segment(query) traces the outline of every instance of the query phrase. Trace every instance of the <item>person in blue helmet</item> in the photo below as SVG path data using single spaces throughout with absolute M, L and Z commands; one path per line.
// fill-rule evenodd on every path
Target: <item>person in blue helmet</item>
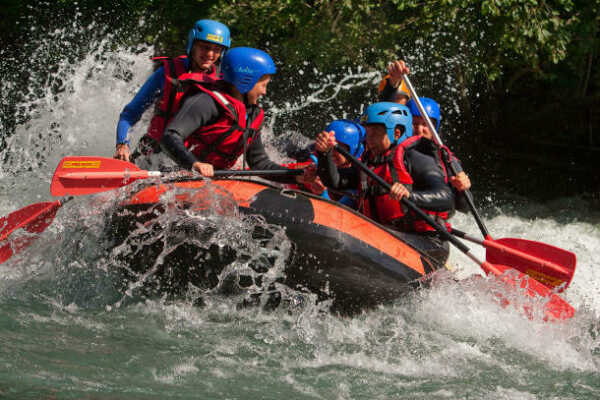
M 333 132 L 337 143 L 346 149 L 353 156 L 359 158 L 363 154 L 364 146 L 365 129 L 359 124 L 353 121 L 343 119 L 333 121 L 325 127 L 325 132 Z M 320 179 L 316 176 L 317 170 L 318 159 L 315 155 L 311 155 L 312 160 L 316 163 L 311 166 L 307 167 L 305 177 L 307 181 L 306 187 L 312 192 L 320 195 L 324 197 L 338 202 L 351 208 L 357 208 L 357 190 L 349 190 L 343 192 L 329 189 L 323 185 Z M 338 152 L 334 149 L 331 156 L 332 160 L 336 167 L 342 169 L 351 167 L 350 161 L 343 155 Z M 311 180 L 314 174 L 315 179 Z
M 240 156 L 244 156 L 243 165 L 247 164 L 252 169 L 282 169 L 282 166 L 270 160 L 262 143 L 260 132 L 264 117 L 264 113 L 258 102 L 259 98 L 266 95 L 268 85 L 277 68 L 270 56 L 262 50 L 245 47 L 238 47 L 227 50 L 221 62 L 223 80 L 213 83 L 197 82 L 189 87 L 182 100 L 181 108 L 168 125 L 161 139 L 161 148 L 182 168 L 199 172 L 203 176 L 212 177 L 215 169 L 227 169 L 232 167 Z M 303 176 L 295 177 L 276 177 L 271 179 L 282 183 L 303 182 Z
M 115 158 L 127 161 L 134 161 L 141 155 L 148 155 L 159 150 L 159 143 L 166 125 L 177 110 L 181 92 L 178 87 L 181 80 L 190 79 L 201 81 L 215 81 L 219 78 L 218 67 L 219 60 L 223 53 L 231 44 L 230 32 L 227 26 L 217 21 L 203 19 L 197 21 L 189 32 L 186 49 L 186 54 L 175 58 L 165 57 L 157 57 L 152 60 L 162 64 L 147 80 L 132 100 L 126 105 L 121 113 L 117 126 Z M 156 103 L 156 109 L 147 133 L 140 140 L 136 151 L 131 155 L 130 145 L 129 130 L 138 122 L 142 115 L 151 105 Z
M 392 190 L 388 193 L 362 171 L 354 167 L 338 169 L 333 162 L 331 151 L 336 143 L 335 136 L 328 132 L 320 132 L 315 142 L 315 148 L 319 155 L 318 174 L 326 185 L 337 190 L 357 189 L 359 198 L 359 210 L 367 216 L 397 231 L 436 236 L 433 228 L 417 218 L 412 212 L 406 210 L 400 202 L 402 198 L 406 197 L 439 222 L 445 223 L 453 209 L 454 195 L 446 181 L 444 172 L 433 155 L 422 151 L 419 138 L 412 135 L 412 117 L 409 109 L 405 106 L 390 102 L 379 102 L 368 106 L 361 118 L 361 122 L 366 131 L 366 150 L 362 156 L 362 161 L 379 176 L 392 185 Z M 440 242 L 441 253 L 438 257 L 445 259 L 448 255 L 448 246 Z
M 400 60 L 394 60 L 388 67 L 388 72 L 387 79 L 385 84 L 381 83 L 379 88 L 380 96 L 380 101 L 385 101 L 396 102 L 408 106 L 413 117 L 413 130 L 415 135 L 422 136 L 433 141 L 433 134 L 428 127 L 425 118 L 422 117 L 414 99 L 410 99 L 410 94 L 403 80 L 403 75 L 410 75 L 410 70 L 404 61 Z M 459 160 L 446 148 L 449 153 L 452 160 L 457 167 L 457 171 L 456 175 L 450 174 L 449 181 L 452 186 L 456 191 L 461 192 L 467 190 L 471 187 L 471 183 L 467 174 L 463 171 Z M 441 118 L 441 111 L 438 103 L 432 99 L 421 96 L 420 100 L 429 117 L 436 126 L 438 135 Z M 399 97 L 397 95 L 398 92 L 404 95 Z M 462 205 L 459 209 L 463 210 Z
M 463 170 L 460 162 L 446 146 L 439 146 L 446 152 L 448 159 L 444 161 L 449 174 L 449 181 L 453 188 L 459 192 L 463 192 L 471 188 L 471 183 L 469 177 Z M 433 134 L 427 124 L 425 117 L 422 116 L 414 99 L 411 99 L 407 104 L 413 116 L 413 130 L 415 134 L 429 140 L 432 144 L 435 143 Z M 432 121 L 439 136 L 440 134 L 440 128 L 441 114 L 439 104 L 433 99 L 425 97 L 420 97 L 419 99 L 428 116 Z M 450 162 L 454 165 L 455 174 L 450 172 Z M 457 207 L 458 208 L 465 211 L 465 206 Z

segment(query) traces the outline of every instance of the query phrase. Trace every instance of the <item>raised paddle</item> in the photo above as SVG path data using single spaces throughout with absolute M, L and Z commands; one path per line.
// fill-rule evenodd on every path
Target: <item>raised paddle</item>
M 490 262 L 509 266 L 533 277 L 544 284 L 553 289 L 557 288 L 559 292 L 566 289 L 572 280 L 576 265 L 576 255 L 569 251 L 543 243 L 516 238 L 493 239 L 478 212 L 473 201 L 470 191 L 466 190 L 464 194 L 470 210 L 485 240 L 479 241 L 460 231 L 452 232 L 459 236 L 486 247 L 486 260 Z M 434 142 L 439 146 L 447 164 L 454 175 L 458 174 L 455 163 L 450 160 L 450 155 L 441 140 L 431 120 L 426 112 L 407 75 L 403 75 L 403 79 L 410 93 L 433 136 Z
M 72 196 L 52 202 L 46 202 L 36 203 L 25 207 L 11 213 L 8 216 L 0 218 L 0 256 L 0 264 L 4 262 L 30 244 L 35 237 L 30 235 L 24 235 L 20 237 L 9 239 L 11 234 L 20 229 L 30 233 L 41 233 L 52 223 L 59 208 L 64 204 L 72 199 Z
M 123 187 L 137 180 L 163 176 L 163 172 L 142 170 L 134 164 L 124 161 L 110 158 L 81 156 L 79 157 L 66 157 L 61 160 L 55 171 L 52 181 L 50 191 L 53 196 L 75 195 L 84 195 L 103 192 Z M 214 170 L 214 177 L 245 176 L 293 176 L 303 174 L 303 170 L 281 169 L 283 170 Z
M 561 320 L 570 318 L 574 315 L 574 311 L 573 307 L 547 287 L 529 276 L 504 265 L 481 260 L 471 253 L 469 248 L 463 243 L 451 235 L 428 215 L 406 198 L 402 198 L 402 202 L 411 210 L 437 231 L 440 236 L 451 243 L 476 263 L 479 264 L 486 274 L 491 274 L 495 275 L 502 281 L 508 285 L 522 290 L 532 297 L 541 296 L 549 299 L 544 306 L 544 314 L 547 319 L 556 320 Z M 336 144 L 335 149 L 342 154 L 355 165 L 366 173 L 380 185 L 390 192 L 392 186 L 376 174 L 365 165 L 340 146 Z

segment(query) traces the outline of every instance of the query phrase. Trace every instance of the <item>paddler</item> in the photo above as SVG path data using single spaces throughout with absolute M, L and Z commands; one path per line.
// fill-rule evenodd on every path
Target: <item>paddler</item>
M 217 69 L 219 60 L 224 51 L 230 47 L 231 41 L 230 32 L 227 26 L 215 20 L 202 19 L 197 21 L 189 32 L 186 49 L 186 54 L 175 58 L 165 57 L 159 57 L 152 59 L 163 64 L 147 80 L 132 100 L 126 105 L 121 113 L 117 128 L 115 158 L 127 161 L 133 161 L 141 155 L 149 155 L 160 150 L 159 143 L 166 125 L 177 110 L 177 101 L 180 96 L 178 86 L 177 79 L 192 78 L 198 81 L 215 81 L 220 77 Z M 129 131 L 139 120 L 144 112 L 158 100 L 157 106 L 147 133 L 140 140 L 134 153 L 130 154 L 130 144 Z
M 428 127 L 425 119 L 421 114 L 414 99 L 410 99 L 409 90 L 402 79 L 403 75 L 410 75 L 410 70 L 402 60 L 395 60 L 388 65 L 388 74 L 379 85 L 380 101 L 390 101 L 402 104 L 407 105 L 410 110 L 413 117 L 413 131 L 415 135 L 423 136 L 433 142 L 433 134 Z M 468 176 L 463 170 L 460 162 L 445 146 L 443 150 L 447 151 L 457 171 L 456 175 L 450 174 L 449 181 L 453 188 L 459 192 L 470 189 L 471 183 Z M 439 105 L 435 100 L 424 97 L 420 97 L 421 102 L 429 117 L 436 126 L 437 133 L 440 135 L 440 129 L 441 113 Z M 396 87 L 396 91 L 391 90 Z M 459 207 L 461 210 L 465 207 Z
M 183 168 L 196 171 L 207 177 L 213 176 L 215 169 L 227 169 L 233 167 L 240 155 L 244 156 L 243 165 L 247 164 L 252 169 L 270 170 L 275 169 L 281 170 L 282 166 L 270 160 L 262 143 L 260 132 L 264 117 L 264 113 L 258 102 L 259 98 L 266 95 L 268 85 L 276 71 L 276 67 L 271 57 L 265 52 L 256 48 L 238 47 L 227 50 L 221 62 L 223 80 L 214 83 L 196 82 L 189 86 L 185 94 L 179 111 L 169 123 L 161 140 L 162 149 Z M 303 176 L 281 177 L 271 179 L 282 183 L 303 182 Z
M 399 103 L 405 106 L 410 98 L 409 90 L 402 78 L 402 72 L 409 71 L 403 61 L 394 61 L 389 64 L 388 69 L 388 73 L 380 82 L 378 89 L 379 97 L 379 101 L 386 102 L 386 101 Z
M 333 132 L 336 142 L 356 158 L 360 158 L 364 150 L 364 145 L 365 129 L 359 124 L 353 121 L 344 119 L 333 121 L 325 127 L 325 132 Z M 306 181 L 305 186 L 313 193 L 318 194 L 324 197 L 338 202 L 351 208 L 357 208 L 357 190 L 352 190 L 341 192 L 326 188 L 317 175 L 317 169 L 318 159 L 316 155 L 313 155 L 315 163 L 307 168 L 305 177 Z M 332 153 L 332 160 L 336 167 L 342 169 L 351 167 L 351 162 L 333 148 Z M 315 179 L 311 180 L 314 173 Z
M 461 163 L 447 147 L 441 146 L 442 150 L 448 153 L 449 160 L 453 163 L 456 170 L 456 175 L 450 174 L 450 182 L 454 189 L 460 192 L 470 189 L 471 183 L 467 174 L 463 171 Z M 422 116 L 414 99 L 410 99 L 407 105 L 410 110 L 413 117 L 413 128 L 414 134 L 425 138 L 434 143 L 433 134 L 430 130 L 427 124 L 426 119 Z M 428 116 L 436 126 L 436 130 L 441 137 L 440 129 L 439 131 L 441 115 L 439 104 L 435 100 L 425 97 L 420 97 L 419 99 Z
M 406 210 L 399 201 L 405 197 L 412 201 L 444 226 L 454 206 L 454 195 L 447 181 L 446 175 L 435 155 L 430 153 L 430 146 L 424 146 L 426 141 L 412 134 L 412 117 L 410 111 L 406 106 L 390 102 L 380 102 L 368 106 L 360 120 L 366 131 L 366 150 L 361 160 L 393 187 L 389 194 L 362 171 L 354 167 L 338 169 L 333 161 L 332 150 L 337 142 L 333 133 L 324 131 L 318 134 L 315 144 L 315 148 L 319 155 L 318 175 L 326 185 L 337 190 L 357 189 L 359 197 L 359 210 L 369 217 L 397 231 L 415 233 L 430 237 L 418 247 L 444 262 L 448 255 L 448 245 L 439 238 L 433 228 L 417 218 L 412 212 Z M 430 249 L 423 248 L 423 243 L 431 243 Z

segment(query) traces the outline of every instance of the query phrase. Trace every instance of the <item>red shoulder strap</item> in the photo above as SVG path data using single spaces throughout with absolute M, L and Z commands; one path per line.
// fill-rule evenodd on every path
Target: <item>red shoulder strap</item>
M 407 141 L 405 141 L 400 145 L 396 146 L 392 158 L 390 167 L 394 170 L 397 175 L 397 179 L 399 183 L 406 184 L 412 184 L 413 180 L 406 168 L 404 161 L 406 147 L 402 145 Z

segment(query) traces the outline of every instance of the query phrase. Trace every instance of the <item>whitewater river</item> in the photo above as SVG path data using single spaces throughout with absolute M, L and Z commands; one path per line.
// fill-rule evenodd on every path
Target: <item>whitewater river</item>
M 202 294 L 202 306 L 198 306 L 198 292 L 174 301 L 157 298 L 129 297 L 110 270 L 115 252 L 103 240 L 104 214 L 119 194 L 78 197 L 60 210 L 54 222 L 32 246 L 0 267 L 0 399 L 163 399 L 168 398 L 241 399 L 600 399 L 600 274 L 597 263 L 600 246 L 600 227 L 583 200 L 572 198 L 537 205 L 526 200 L 480 196 L 490 231 L 497 237 L 519 237 L 546 242 L 576 252 L 579 261 L 573 283 L 563 296 L 578 310 L 574 319 L 557 325 L 529 319 L 512 307 L 503 309 L 490 292 L 494 282 L 469 279 L 479 268 L 455 250 L 449 259 L 456 272 L 440 272 L 429 289 L 419 290 L 394 303 L 352 318 L 343 318 L 327 313 L 327 304 L 316 304 L 311 297 L 285 292 L 286 303 L 274 310 L 238 307 L 241 295 L 223 296 L 218 293 Z M 120 50 L 99 62 L 90 53 L 67 79 L 67 90 L 57 95 L 42 94 L 21 104 L 29 109 L 31 120 L 18 126 L 1 158 L 0 216 L 29 204 L 49 200 L 49 181 L 59 160 L 66 155 L 112 155 L 116 122 L 121 109 L 149 74 L 148 52 L 134 55 Z M 255 220 L 232 217 L 217 221 L 223 233 L 220 244 L 238 244 Z M 478 229 L 470 216 L 458 215 L 452 222 L 461 229 L 476 234 Z M 271 154 L 277 159 L 282 139 L 269 139 Z M 263 250 L 276 260 L 285 260 L 285 251 Z M 273 226 L 279 246 L 287 240 L 283 231 Z M 142 134 L 149 115 L 134 131 L 134 141 Z M 123 69 L 132 73 L 129 83 L 121 79 Z M 341 86 L 365 79 L 360 73 Z M 475 251 L 484 258 L 482 248 Z

